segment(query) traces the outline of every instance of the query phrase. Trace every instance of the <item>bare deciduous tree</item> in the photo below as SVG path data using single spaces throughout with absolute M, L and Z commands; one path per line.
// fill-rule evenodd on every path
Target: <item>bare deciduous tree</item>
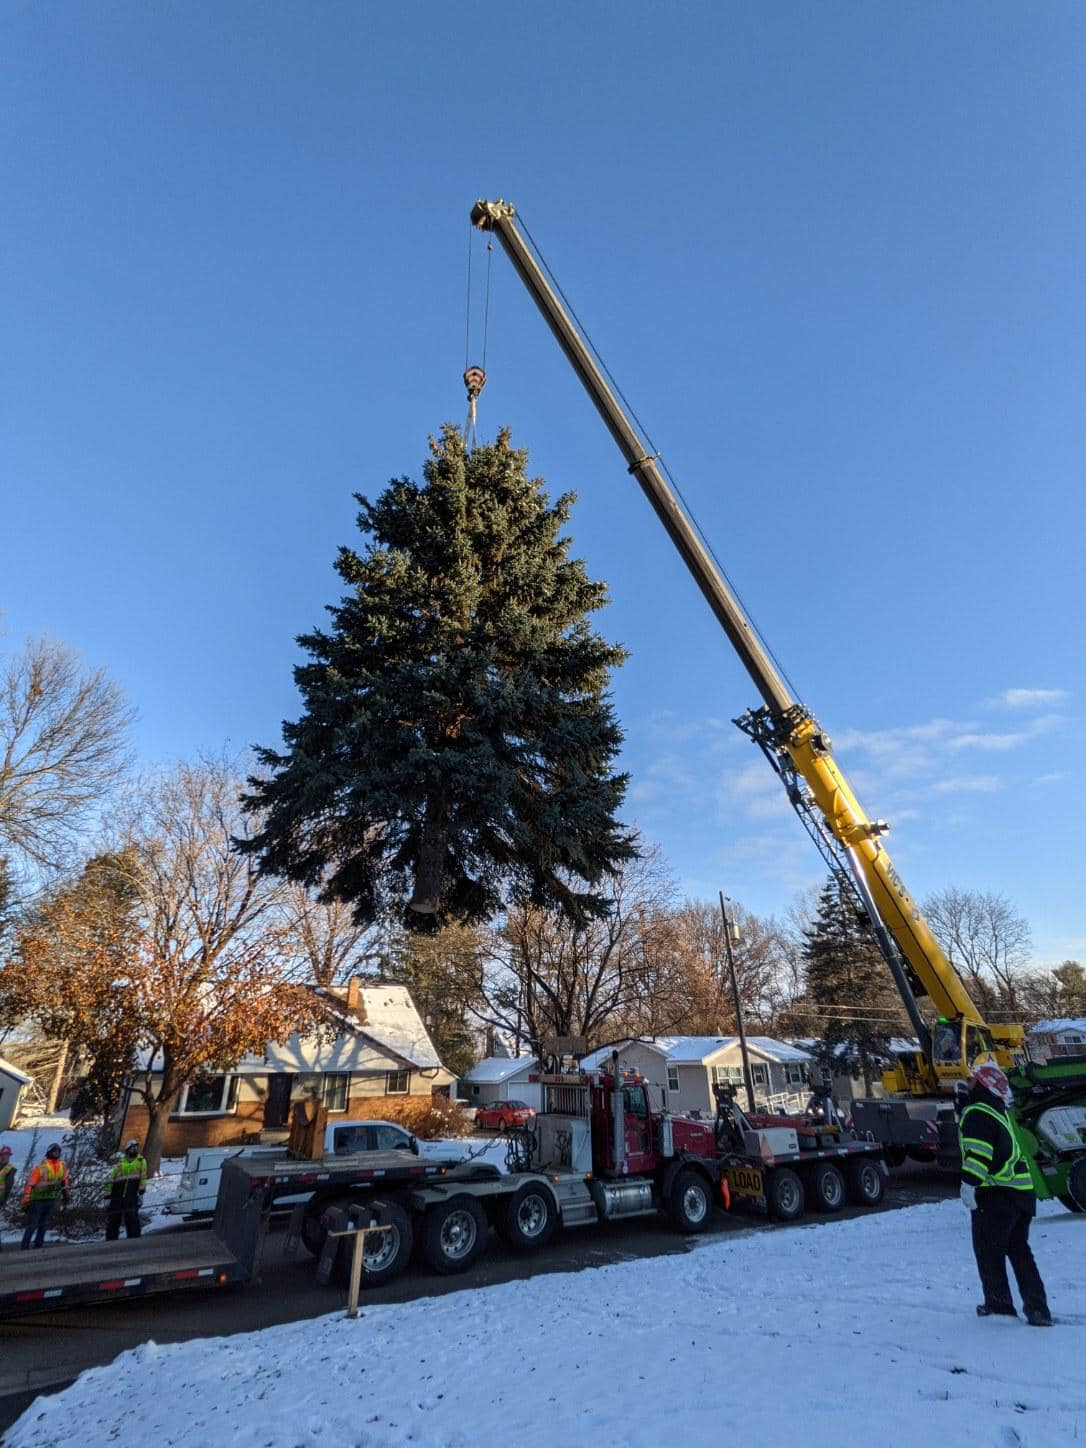
M 1022 973 L 1030 958 L 1031 934 L 1028 922 L 1016 912 L 1007 898 L 993 893 L 968 890 L 951 886 L 929 897 L 924 906 L 924 912 L 933 931 L 947 953 L 952 964 L 964 977 L 971 994 L 986 1016 L 998 1011 L 1019 1012 Z
M 322 901 L 303 886 L 287 882 L 282 891 L 280 908 L 284 920 L 288 944 L 299 960 L 307 965 L 312 981 L 326 987 L 353 975 L 365 973 L 378 957 L 381 940 L 381 926 L 360 924 L 354 919 L 352 907 L 338 900 Z
M 57 868 L 76 842 L 89 814 L 114 785 L 126 763 L 125 736 L 133 718 L 119 687 L 100 670 L 85 670 L 75 653 L 62 643 L 45 637 L 31 640 L 9 660 L 0 682 L 0 843 L 14 855 L 38 867 Z
M 202 1074 L 227 1071 L 244 1056 L 320 1020 L 319 998 L 301 985 L 309 966 L 293 949 L 280 912 L 282 885 L 259 874 L 254 858 L 237 853 L 232 842 L 247 826 L 238 804 L 240 781 L 230 765 L 219 760 L 179 766 L 132 784 L 110 821 L 117 848 L 111 859 L 123 874 L 122 908 L 103 913 L 84 878 L 55 892 L 20 934 L 18 951 L 4 971 L 4 991 L 20 994 L 26 1013 L 59 1038 L 82 1047 L 115 1074 L 135 1067 L 134 1086 L 150 1114 L 144 1153 L 153 1172 L 158 1166 L 166 1124 L 183 1086 Z
M 584 1036 L 591 1046 L 615 1038 L 642 1016 L 656 970 L 648 943 L 670 901 L 671 884 L 657 851 L 647 851 L 627 863 L 611 878 L 611 911 L 606 917 L 587 921 L 581 929 L 573 926 L 560 913 L 523 905 L 510 910 L 501 928 L 490 933 L 483 970 L 481 1017 L 541 1053 L 547 1036 Z

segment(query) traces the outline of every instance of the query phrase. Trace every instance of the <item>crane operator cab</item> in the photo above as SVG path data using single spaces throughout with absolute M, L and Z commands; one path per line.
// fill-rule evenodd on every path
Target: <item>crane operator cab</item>
M 941 1078 L 966 1079 L 974 1065 L 996 1060 L 992 1043 L 986 1031 L 975 1024 L 960 1018 L 956 1020 L 941 1019 L 933 1030 L 932 1039 L 933 1064 Z

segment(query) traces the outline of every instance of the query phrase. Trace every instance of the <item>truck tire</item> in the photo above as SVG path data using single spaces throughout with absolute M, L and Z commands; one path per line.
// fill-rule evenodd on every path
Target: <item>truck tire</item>
M 907 1158 L 907 1151 L 905 1147 L 898 1145 L 888 1145 L 885 1149 L 885 1154 L 888 1165 L 893 1168 L 900 1167 Z
M 410 1262 L 414 1236 L 410 1215 L 398 1202 L 384 1199 L 375 1199 L 366 1203 L 369 1215 L 365 1220 L 389 1226 L 391 1230 L 374 1236 L 367 1242 L 363 1257 L 362 1285 L 376 1286 L 392 1279 L 401 1273 Z M 346 1281 L 350 1270 L 354 1238 L 345 1237 L 340 1239 L 333 1269 L 333 1279 L 338 1282 Z M 322 1203 L 322 1211 L 331 1207 L 345 1210 L 356 1203 L 350 1196 Z M 325 1233 L 321 1226 L 321 1241 L 323 1245 Z
M 1078 1211 L 1086 1211 L 1086 1156 L 1081 1156 L 1072 1162 L 1067 1175 L 1067 1195 L 1076 1203 Z
M 813 1205 L 821 1212 L 831 1214 L 841 1210 L 846 1200 L 846 1186 L 844 1176 L 838 1167 L 830 1162 L 817 1162 L 809 1169 L 807 1185 Z
M 767 1202 L 770 1215 L 778 1221 L 788 1222 L 796 1219 L 802 1215 L 805 1203 L 804 1184 L 796 1172 L 786 1167 L 779 1167 L 770 1171 L 767 1183 Z
M 533 1250 L 544 1247 L 553 1234 L 558 1218 L 554 1199 L 547 1187 L 539 1183 L 526 1183 L 506 1203 L 502 1221 L 502 1236 L 515 1248 L 522 1250 Z
M 860 1159 L 849 1164 L 848 1173 L 849 1198 L 858 1206 L 869 1207 L 877 1206 L 883 1199 L 885 1188 L 885 1181 L 880 1161 L 869 1159 Z
M 300 1226 L 300 1238 L 306 1250 L 316 1257 L 320 1258 L 325 1238 L 325 1232 L 320 1220 L 327 1203 L 322 1200 L 319 1204 L 309 1203 L 303 1215 Z
M 710 1186 L 700 1172 L 689 1168 L 679 1171 L 670 1189 L 666 1205 L 667 1214 L 673 1226 L 683 1234 L 695 1234 L 704 1231 L 708 1224 L 712 1205 Z
M 484 1250 L 489 1229 L 486 1214 L 475 1198 L 465 1194 L 460 1194 L 431 1207 L 425 1216 L 421 1237 L 423 1259 L 439 1274 L 450 1275 L 464 1271 L 474 1263 Z
M 369 1205 L 371 1216 L 379 1225 L 391 1227 L 390 1231 L 378 1234 L 367 1241 L 363 1259 L 363 1285 L 376 1285 L 392 1279 L 406 1268 L 411 1258 L 414 1234 L 411 1218 L 406 1210 L 399 1203 L 389 1200 L 374 1200 Z
M 1075 1200 L 1072 1196 L 1066 1194 L 1058 1196 L 1059 1201 L 1070 1211 L 1074 1213 L 1078 1213 L 1084 1210 Z

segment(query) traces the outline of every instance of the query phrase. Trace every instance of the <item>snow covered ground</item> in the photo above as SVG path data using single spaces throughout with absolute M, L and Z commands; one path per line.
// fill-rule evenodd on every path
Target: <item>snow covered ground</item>
M 734 1440 L 746 1448 L 840 1448 L 841 1443 L 1046 1448 L 1086 1441 L 1086 1219 L 1046 1203 L 1032 1236 L 1058 1324 L 1042 1331 L 1017 1320 L 976 1319 L 977 1288 L 964 1209 L 955 1201 L 832 1223 L 702 1240 L 690 1253 L 473 1289 L 402 1305 L 371 1307 L 354 1323 L 339 1314 L 240 1336 L 161 1347 L 149 1343 L 85 1374 L 66 1392 L 35 1402 L 8 1434 L 8 1448 L 79 1444 L 189 1448 L 227 1442 L 235 1448 L 444 1448 L 535 1442 L 697 1448 Z

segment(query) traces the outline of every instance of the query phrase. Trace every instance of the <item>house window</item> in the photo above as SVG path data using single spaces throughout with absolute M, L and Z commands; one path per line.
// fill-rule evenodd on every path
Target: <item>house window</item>
M 350 1074 L 325 1074 L 322 1085 L 322 1096 L 323 1104 L 329 1112 L 343 1112 L 347 1110 Z
M 677 1066 L 667 1066 L 667 1084 L 669 1092 L 679 1092 L 679 1074 Z
M 789 1064 L 787 1067 L 787 1084 L 801 1086 L 805 1080 L 805 1071 L 802 1064 Z
M 753 1084 L 765 1088 L 769 1086 L 768 1069 L 764 1063 L 753 1063 L 751 1069 Z
M 386 1095 L 398 1094 L 408 1094 L 410 1086 L 410 1070 L 402 1070 L 387 1073 Z
M 183 1087 L 172 1114 L 177 1115 L 209 1115 L 226 1114 L 235 1110 L 237 1101 L 238 1077 L 221 1075 L 202 1077 Z
M 743 1079 L 743 1074 L 741 1066 L 713 1066 L 712 1071 L 714 1084 L 721 1085 L 742 1085 Z

